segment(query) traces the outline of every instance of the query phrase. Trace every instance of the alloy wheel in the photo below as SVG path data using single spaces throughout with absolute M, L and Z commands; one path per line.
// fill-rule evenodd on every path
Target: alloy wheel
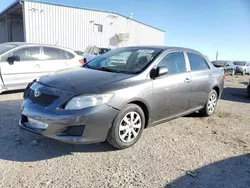
M 207 106 L 209 113 L 213 113 L 213 112 L 215 109 L 217 101 L 217 97 L 216 94 L 212 93 L 210 96 Z

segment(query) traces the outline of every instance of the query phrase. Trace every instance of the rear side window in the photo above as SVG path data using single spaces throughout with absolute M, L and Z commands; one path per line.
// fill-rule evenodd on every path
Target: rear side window
M 199 55 L 192 53 L 187 52 L 187 55 L 189 59 L 191 70 L 192 71 L 198 71 L 205 70 L 209 69 L 209 67 L 207 63 L 204 58 Z
M 174 52 L 165 56 L 160 62 L 157 67 L 167 67 L 168 69 L 168 74 L 176 74 L 183 73 L 187 71 L 186 66 L 186 64 L 183 53 L 181 52 Z
M 60 49 L 48 47 L 43 47 L 44 58 L 45 56 L 46 58 L 46 60 L 55 60 L 66 59 L 70 59 L 74 58 L 74 55 L 71 53 Z
M 62 55 L 62 59 L 71 59 L 75 57 L 72 53 L 62 50 L 61 49 Z
M 28 61 L 41 60 L 41 58 L 40 47 L 24 47 L 26 48 L 22 48 L 15 51 L 13 53 L 14 56 L 18 56 L 20 57 L 20 61 Z
M 60 50 L 61 49 L 47 47 L 43 47 L 43 51 L 44 55 L 46 58 L 46 60 L 56 60 L 65 59 L 64 56 L 65 56 L 64 51 Z

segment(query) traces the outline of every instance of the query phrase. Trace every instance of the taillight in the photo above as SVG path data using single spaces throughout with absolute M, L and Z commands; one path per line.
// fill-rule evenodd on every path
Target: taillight
M 80 62 L 80 64 L 84 65 L 84 61 L 82 59 L 78 61 Z
M 226 78 L 226 74 L 223 75 L 223 80 L 227 79 Z

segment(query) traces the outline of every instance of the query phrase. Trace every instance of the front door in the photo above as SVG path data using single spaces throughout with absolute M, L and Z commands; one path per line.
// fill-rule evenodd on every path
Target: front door
M 1 72 L 3 81 L 6 88 L 17 89 L 25 88 L 27 84 L 37 78 L 41 75 L 40 70 L 40 62 L 38 58 L 40 54 L 40 48 L 38 47 L 23 47 L 25 48 L 18 49 L 15 51 L 5 56 L 4 60 L 0 63 L 1 68 Z M 15 61 L 11 64 L 7 62 L 7 57 L 14 56 L 18 56 L 20 57 L 20 61 Z
M 187 65 L 184 56 L 183 52 L 172 52 L 163 57 L 162 60 L 158 63 L 157 67 L 168 67 L 168 74 L 164 76 L 157 78 L 153 80 L 153 96 L 152 107 L 153 105 L 152 115 L 155 121 L 159 121 L 179 114 L 183 113 L 187 110 L 189 102 L 190 94 L 190 76 L 188 71 L 187 73 Z

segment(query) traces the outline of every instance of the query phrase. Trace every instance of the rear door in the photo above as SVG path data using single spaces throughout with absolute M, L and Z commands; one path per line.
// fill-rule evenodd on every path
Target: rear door
M 26 47 L 20 48 L 8 54 L 3 57 L 3 61 L 1 63 L 1 72 L 5 87 L 10 88 L 25 88 L 28 83 L 37 78 L 41 76 L 40 69 L 40 59 L 41 51 L 40 47 L 34 46 L 30 47 Z M 18 56 L 20 57 L 20 61 L 16 61 L 12 64 L 10 64 L 5 60 L 9 57 L 14 56 Z
M 152 105 L 153 117 L 155 121 L 159 121 L 185 112 L 188 107 L 190 95 L 190 73 L 189 75 L 187 64 L 185 60 L 183 52 L 173 52 L 169 53 L 162 58 L 156 67 L 164 67 L 168 68 L 168 74 L 157 78 L 153 80 L 153 100 Z
M 70 53 L 65 51 L 58 48 L 50 47 L 42 47 L 43 62 L 41 64 L 41 70 L 43 75 L 46 75 L 52 72 L 54 72 L 60 70 L 66 69 L 71 67 L 76 66 L 77 63 L 73 54 Z
M 190 66 L 191 84 L 191 94 L 190 98 L 189 109 L 193 109 L 200 108 L 204 106 L 207 100 L 209 93 L 210 93 L 213 82 L 213 76 L 209 65 L 205 58 L 198 54 L 190 52 L 186 52 Z

